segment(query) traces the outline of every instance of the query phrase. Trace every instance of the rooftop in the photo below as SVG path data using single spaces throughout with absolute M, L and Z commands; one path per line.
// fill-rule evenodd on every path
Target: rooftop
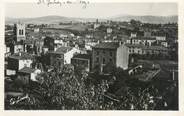
M 156 40 L 156 38 L 154 37 L 132 37 L 134 38 L 129 38 L 131 39 L 144 40 Z
M 148 50 L 168 50 L 168 48 L 161 46 L 151 46 L 147 47 L 143 48 L 143 49 Z
M 93 48 L 106 49 L 117 49 L 119 47 L 119 43 L 117 42 L 103 42 L 105 43 L 100 43 L 94 46 Z
M 74 58 L 86 59 L 90 59 L 92 57 L 88 54 L 78 54 L 73 57 Z
M 71 50 L 73 48 L 71 47 L 65 47 L 63 46 L 59 48 L 55 51 L 54 51 L 50 53 L 60 54 L 64 54 Z
M 11 58 L 21 60 L 32 59 L 32 55 L 29 54 L 24 52 L 18 52 L 20 53 L 16 53 L 8 57 Z
M 28 73 L 29 74 L 34 72 L 36 70 L 28 67 L 25 67 L 21 69 L 17 72 L 26 73 Z
M 140 48 L 146 50 L 168 50 L 168 48 L 161 46 L 146 46 L 138 44 L 126 44 L 127 47 Z

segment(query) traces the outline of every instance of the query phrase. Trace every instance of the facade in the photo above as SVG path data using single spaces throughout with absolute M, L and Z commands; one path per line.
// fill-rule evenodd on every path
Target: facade
M 35 44 L 35 54 L 40 55 L 41 55 L 41 54 L 43 51 L 44 42 L 43 39 L 36 39 L 35 42 L 34 46 Z
M 21 69 L 20 69 L 17 74 L 17 78 L 23 82 L 23 83 L 28 84 L 29 84 L 30 81 L 37 81 L 36 76 L 41 73 L 41 70 L 29 68 L 30 67 L 25 67 Z
M 133 54 L 144 55 L 160 55 L 167 56 L 168 54 L 168 48 L 161 46 L 148 46 L 140 45 L 126 44 L 126 46 L 127 46 L 129 50 L 129 54 Z
M 141 44 L 147 46 L 151 46 L 155 41 L 156 43 L 156 38 L 150 37 L 149 38 L 145 37 L 133 37 L 135 38 L 130 38 L 126 40 L 126 43 L 129 44 Z
M 44 47 L 47 47 L 49 51 L 54 51 L 54 38 L 50 37 L 46 37 L 44 40 Z
M 13 53 L 25 52 L 24 51 L 24 45 L 19 43 L 15 43 L 17 44 L 14 44 Z
M 134 38 L 137 37 L 137 33 L 135 32 L 131 32 L 130 38 Z
M 128 60 L 129 56 L 128 52 L 128 48 L 124 45 L 117 42 L 106 42 L 108 43 L 103 43 L 97 44 L 97 45 L 93 47 L 92 54 L 92 69 L 94 69 L 99 66 L 100 68 L 100 72 L 103 72 L 103 68 L 108 64 L 110 63 L 117 67 L 124 68 L 122 69 L 127 69 L 128 67 Z
M 18 71 L 23 68 L 26 67 L 31 67 L 32 62 L 33 64 L 32 56 L 28 54 L 23 52 L 19 52 L 19 53 L 14 54 L 8 57 L 7 73 L 7 75 L 15 75 L 17 72 Z
M 78 54 L 74 56 L 71 60 L 71 64 L 74 65 L 75 68 L 80 67 L 84 70 L 89 72 L 91 69 L 91 56 L 88 54 Z
M 166 36 L 156 36 L 156 40 L 159 41 L 166 41 Z
M 111 34 L 112 32 L 112 28 L 108 27 L 110 28 L 107 28 L 107 34 Z

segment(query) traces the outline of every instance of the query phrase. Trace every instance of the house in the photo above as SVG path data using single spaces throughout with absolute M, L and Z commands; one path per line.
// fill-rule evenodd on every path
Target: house
M 42 55 L 41 54 L 43 51 L 44 42 L 43 39 L 36 39 L 34 45 L 35 45 L 35 49 L 34 49 L 36 54 L 38 55 Z
M 168 54 L 168 48 L 161 46 L 150 46 L 138 45 L 130 44 L 126 44 L 126 45 L 129 49 L 129 54 L 133 54 L 144 55 L 158 55 L 167 56 Z
M 112 28 L 108 27 L 107 30 L 107 34 L 111 34 L 112 32 Z
M 10 47 L 6 45 L 4 45 L 5 47 L 5 58 L 11 55 Z
M 128 49 L 129 54 L 143 54 L 142 47 L 143 49 L 144 45 L 138 44 L 127 44 L 125 45 L 129 48 Z
M 157 41 L 166 41 L 166 36 L 155 36 Z
M 71 64 L 74 65 L 75 68 L 81 67 L 82 69 L 86 71 L 90 71 L 91 67 L 91 55 L 87 54 L 77 54 L 76 56 L 75 54 L 71 60 Z
M 14 42 L 13 53 L 15 53 L 24 52 L 25 48 L 22 42 L 16 42 L 15 44 Z
M 24 42 L 25 52 L 32 54 L 35 52 L 34 49 L 34 40 L 32 39 L 26 39 Z
M 8 63 L 6 73 L 8 75 L 14 75 L 21 69 L 25 67 L 31 67 L 31 65 L 33 62 L 32 57 L 33 59 L 32 55 L 29 54 L 24 52 L 18 52 L 20 53 L 16 53 L 8 57 L 7 61 Z
M 148 46 L 150 47 L 145 47 L 142 49 L 144 52 L 144 54 L 151 55 L 157 55 L 168 56 L 168 50 L 169 52 L 168 48 L 161 46 Z
M 127 69 L 128 67 L 128 60 L 129 56 L 128 51 L 128 47 L 127 47 L 123 44 L 122 44 L 119 42 L 103 42 L 105 43 L 100 43 L 94 46 L 92 50 L 92 70 L 97 68 L 98 67 L 100 68 L 100 72 L 103 72 L 104 67 L 108 64 L 112 64 L 117 67 L 124 68 L 122 69 Z
M 50 60 L 50 65 L 53 66 L 55 66 L 53 65 L 61 67 L 65 64 L 71 64 L 71 59 L 74 55 L 75 54 L 79 53 L 80 52 L 77 48 L 73 47 L 74 48 L 70 47 L 65 47 L 63 46 L 59 48 L 55 51 L 51 51 L 49 52 Z
M 156 43 L 156 38 L 152 37 L 147 38 L 149 37 L 133 37 L 135 38 L 130 38 L 126 40 L 126 43 L 129 44 L 141 44 L 147 46 L 151 46 L 155 41 Z
M 21 69 L 17 72 L 17 78 L 23 82 L 23 83 L 28 84 L 29 84 L 30 81 L 38 81 L 36 78 L 37 75 L 41 73 L 41 70 L 37 69 L 33 69 L 29 67 L 25 67 Z
M 34 32 L 38 33 L 40 30 L 39 28 L 34 28 Z
M 130 37 L 131 38 L 133 38 L 137 37 L 137 33 L 136 32 L 131 32 Z
M 148 38 L 152 37 L 152 32 L 150 31 L 144 31 L 144 37 L 148 37 Z

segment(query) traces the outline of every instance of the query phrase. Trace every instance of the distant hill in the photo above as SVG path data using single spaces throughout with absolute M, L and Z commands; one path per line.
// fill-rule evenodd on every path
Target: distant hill
M 138 20 L 144 23 L 152 23 L 157 24 L 161 23 L 162 24 L 171 22 L 171 23 L 175 22 L 174 23 L 178 22 L 178 16 L 175 15 L 171 16 L 148 16 L 150 15 L 144 16 L 135 16 L 129 15 L 126 15 L 122 16 L 115 16 L 110 18 L 111 20 L 118 21 L 130 21 L 132 19 Z
M 51 15 L 53 16 L 47 16 L 32 18 L 14 18 L 6 17 L 5 22 L 7 24 L 17 23 L 19 21 L 26 23 L 41 24 L 56 24 L 62 22 L 71 22 L 69 21 L 76 22 L 93 22 L 97 20 L 94 18 L 76 18 L 70 17 L 72 18 L 68 17 L 58 16 Z M 132 19 L 138 20 L 145 23 L 156 23 L 156 24 L 160 23 L 165 24 L 163 23 L 174 22 L 178 22 L 178 16 L 135 16 L 129 15 L 126 15 L 122 16 L 116 16 L 110 17 L 103 19 L 99 19 L 99 21 L 113 20 L 114 21 L 130 21 Z

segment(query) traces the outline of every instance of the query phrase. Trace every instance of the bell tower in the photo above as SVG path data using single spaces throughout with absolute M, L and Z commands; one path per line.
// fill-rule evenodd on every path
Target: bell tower
M 25 40 L 26 39 L 25 34 L 25 24 L 18 22 L 18 23 L 14 25 L 15 41 L 18 42 L 22 41 L 20 40 Z

